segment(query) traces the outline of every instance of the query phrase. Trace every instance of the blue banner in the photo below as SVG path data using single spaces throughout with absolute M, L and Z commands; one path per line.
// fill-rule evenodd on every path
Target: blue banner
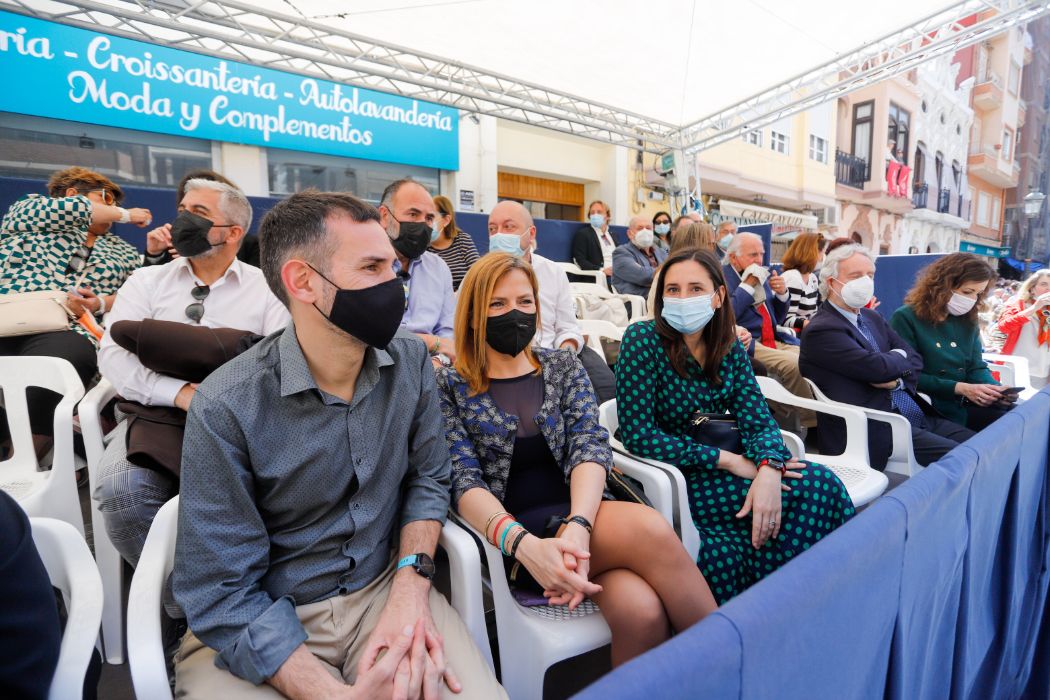
M 1004 258 L 1009 256 L 1010 252 L 1010 247 L 996 247 L 973 243 L 964 240 L 960 242 L 960 252 L 965 252 L 993 258 Z
M 458 170 L 458 109 L 126 39 L 0 11 L 0 63 L 9 79 L 0 94 L 0 110 L 4 111 L 183 136 L 453 170 Z

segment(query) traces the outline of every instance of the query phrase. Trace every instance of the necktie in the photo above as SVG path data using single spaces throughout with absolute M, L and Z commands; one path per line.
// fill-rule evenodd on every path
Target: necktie
M 755 307 L 756 311 L 762 318 L 761 334 L 759 339 L 761 344 L 772 349 L 777 349 L 774 330 L 772 320 L 764 301 Z
M 920 407 L 911 396 L 902 388 L 891 390 L 891 399 L 894 409 L 900 414 L 907 418 L 912 425 L 917 428 L 925 427 L 924 415 Z M 858 314 L 857 321 L 858 329 L 876 352 L 881 352 L 879 344 L 862 318 Z

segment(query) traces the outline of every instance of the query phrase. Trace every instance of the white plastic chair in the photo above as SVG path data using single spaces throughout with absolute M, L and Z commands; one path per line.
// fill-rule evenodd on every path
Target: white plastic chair
M 116 389 L 104 378 L 84 396 L 77 409 L 87 458 L 91 509 L 92 530 L 95 558 L 102 578 L 105 601 L 103 617 L 103 641 L 107 662 L 115 665 L 123 663 L 123 637 L 124 625 L 123 604 L 124 568 L 122 558 L 110 540 L 99 504 L 94 498 L 94 488 L 98 482 L 104 451 L 112 435 L 104 435 L 101 426 L 101 411 L 116 395 Z
M 886 464 L 885 472 L 894 473 L 909 477 L 913 476 L 924 468 L 915 459 L 912 441 L 911 426 L 908 420 L 903 416 L 894 412 L 888 412 L 835 401 L 826 396 L 812 380 L 806 379 L 817 401 L 833 406 L 861 411 L 869 419 L 888 424 L 891 430 L 892 448 Z
M 626 473 L 642 482 L 647 497 L 652 501 L 654 508 L 662 513 L 669 520 L 682 541 L 687 553 L 695 560 L 698 556 L 700 545 L 699 533 L 693 523 L 688 496 L 688 490 L 683 473 L 675 466 L 656 460 L 631 454 L 615 434 L 619 424 L 615 399 L 600 405 L 600 423 L 609 433 L 611 446 L 614 452 L 614 464 Z M 782 431 L 783 440 L 794 458 L 804 457 L 803 441 L 793 433 Z M 650 486 L 645 480 L 662 482 Z
M 601 338 L 606 338 L 618 341 L 622 340 L 625 329 L 616 325 L 609 321 L 598 319 L 580 319 L 578 322 L 585 337 L 587 345 L 596 351 L 600 356 L 604 357 L 604 350 L 601 343 Z
M 160 700 L 170 700 L 171 696 L 166 667 L 161 628 L 162 593 L 173 566 L 176 539 L 179 496 L 175 496 L 159 510 L 153 521 L 131 583 L 128 604 L 128 660 L 136 697 Z M 445 523 L 438 544 L 448 552 L 452 587 L 452 606 L 459 614 L 486 661 L 492 666 L 491 649 L 487 632 L 482 594 L 482 578 L 479 553 L 473 537 L 451 521 Z
M 629 309 L 631 322 L 644 319 L 646 311 L 646 301 L 643 297 L 636 295 L 615 293 L 602 286 L 589 283 L 574 282 L 570 284 L 574 295 L 586 294 L 596 296 L 602 299 L 619 298 Z
M 769 400 L 839 417 L 846 422 L 846 442 L 843 452 L 838 455 L 823 455 L 815 453 L 807 453 L 804 458 L 824 465 L 834 473 L 844 485 L 854 505 L 860 507 L 879 497 L 888 488 L 888 479 L 885 474 L 871 467 L 868 453 L 867 434 L 867 424 L 864 413 L 858 408 L 839 404 L 832 404 L 797 396 L 771 378 L 758 376 L 756 379 L 765 397 Z
M 559 262 L 558 265 L 568 274 L 585 277 L 593 278 L 592 284 L 602 287 L 605 291 L 609 291 L 608 279 L 602 270 L 584 270 L 574 263 L 570 262 Z
M 84 387 L 72 365 L 64 359 L 38 356 L 5 356 L 0 359 L 0 382 L 14 450 L 10 458 L 0 463 L 0 489 L 11 495 L 30 516 L 55 518 L 67 522 L 79 532 L 82 540 L 85 535 L 76 484 L 74 461 L 72 416 L 74 407 L 84 394 Z M 54 444 L 51 470 L 40 471 L 33 444 L 28 412 L 26 390 L 31 387 L 41 387 L 63 395 L 54 412 Z
M 34 517 L 30 519 L 34 542 L 46 569 L 52 586 L 60 590 L 68 614 L 62 638 L 57 668 L 49 690 L 49 698 L 53 700 L 66 700 L 83 697 L 85 677 L 98 636 L 103 607 L 103 595 L 101 581 L 82 533 L 78 533 L 68 522 L 50 518 Z
M 457 519 L 456 523 L 480 543 L 486 557 L 494 607 L 501 669 L 501 681 L 509 696 L 515 700 L 542 700 L 544 678 L 547 669 L 556 663 L 608 644 L 611 639 L 611 633 L 597 606 L 591 600 L 585 600 L 572 612 L 566 605 L 526 607 L 519 605 L 512 595 L 504 570 L 502 553 L 469 525 Z
M 1000 383 L 1005 386 L 1023 387 L 1018 397 L 1019 401 L 1027 400 L 1039 392 L 1031 386 L 1029 363 L 1027 358 L 1020 356 L 991 353 L 983 353 L 983 358 L 990 368 L 999 373 L 1000 377 Z
M 170 700 L 172 696 L 167 674 L 161 627 L 162 595 L 165 583 L 172 570 L 176 537 L 179 496 L 175 496 L 158 511 L 153 521 L 132 579 L 128 600 L 127 631 L 128 662 L 136 697 L 154 700 Z

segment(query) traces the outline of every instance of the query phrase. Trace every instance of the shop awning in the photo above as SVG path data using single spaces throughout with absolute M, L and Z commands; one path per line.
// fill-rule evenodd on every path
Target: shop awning
M 818 220 L 816 216 L 791 211 L 722 199 L 719 202 L 719 210 L 722 216 L 754 221 L 766 222 L 808 230 L 816 231 L 818 227 Z

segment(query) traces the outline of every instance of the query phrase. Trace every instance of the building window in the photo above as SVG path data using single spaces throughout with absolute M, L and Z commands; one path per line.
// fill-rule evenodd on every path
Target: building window
M 1002 158 L 1008 161 L 1012 160 L 1013 154 L 1013 131 L 1006 127 L 1003 132 L 1001 155 Z
M 895 153 L 898 159 L 907 164 L 908 160 L 910 127 L 910 113 L 893 103 L 890 102 L 887 140 L 894 142 Z
M 324 191 L 337 191 L 348 192 L 373 203 L 378 203 L 386 186 L 391 182 L 404 177 L 412 177 L 433 194 L 439 194 L 439 170 L 421 167 L 278 149 L 267 149 L 269 188 L 272 196 L 284 196 L 312 187 Z
M 1001 215 L 1001 199 L 995 196 L 992 200 L 990 227 L 997 231 L 1001 230 L 1000 213 Z
M 1008 81 L 1008 89 L 1010 94 L 1018 97 L 1020 84 L 1021 68 L 1017 63 L 1011 62 Z
M 874 100 L 854 105 L 853 110 L 852 140 L 851 147 L 852 155 L 865 161 L 871 163 L 873 128 Z
M 809 148 L 809 158 L 821 163 L 828 163 L 828 155 L 827 140 L 815 135 L 810 135 Z
M 762 147 L 762 132 L 759 130 L 752 130 L 744 134 L 743 138 L 747 144 Z
M 981 192 L 978 197 L 977 216 L 977 225 L 987 228 L 991 226 L 990 220 L 991 198 L 987 193 Z
M 789 152 L 789 145 L 788 136 L 784 134 L 775 131 L 771 131 L 770 136 L 771 149 L 779 153 L 786 154 Z
M 25 178 L 46 179 L 54 172 L 73 166 L 81 166 L 102 174 L 122 184 L 167 187 L 175 187 L 187 171 L 212 167 L 211 141 L 43 118 L 5 113 L 0 128 L 0 175 Z

